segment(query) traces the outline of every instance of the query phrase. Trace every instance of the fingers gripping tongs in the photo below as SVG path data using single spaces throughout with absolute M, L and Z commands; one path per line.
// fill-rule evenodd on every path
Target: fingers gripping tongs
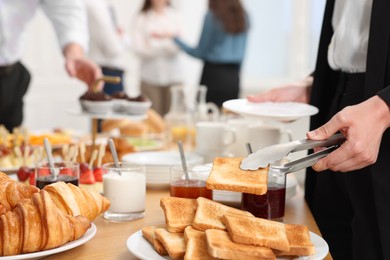
M 312 166 L 320 159 L 324 157 L 333 151 L 347 139 L 340 133 L 332 136 L 325 140 L 318 141 L 306 139 L 293 141 L 288 143 L 278 144 L 263 148 L 251 154 L 241 162 L 240 168 L 244 170 L 255 170 L 267 167 L 270 163 L 270 171 L 276 174 L 285 174 L 303 169 Z M 322 150 L 291 162 L 280 165 L 276 165 L 275 162 L 279 161 L 291 153 L 320 147 L 328 147 Z

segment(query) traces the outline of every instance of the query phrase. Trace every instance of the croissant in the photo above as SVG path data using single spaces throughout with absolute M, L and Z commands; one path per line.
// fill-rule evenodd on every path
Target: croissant
M 6 212 L 11 210 L 15 207 L 17 203 L 21 201 L 25 198 L 30 198 L 36 193 L 40 191 L 37 187 L 16 182 L 4 173 L 0 172 L 0 215 Z
M 24 253 L 28 253 L 55 248 L 60 246 L 70 241 L 78 239 L 87 231 L 90 226 L 89 220 L 83 216 L 74 217 L 69 215 L 63 214 L 55 205 L 48 192 L 42 189 L 40 193 L 36 193 L 29 199 L 25 199 L 17 204 L 13 211 L 9 211 L 0 216 L 0 255 L 5 256 L 14 255 Z
M 55 204 L 64 214 L 68 214 L 74 216 L 81 215 L 87 217 L 91 221 L 108 209 L 110 205 L 110 201 L 106 198 L 100 194 L 96 192 L 91 192 L 87 190 L 74 185 L 70 183 L 58 182 L 45 186 L 43 190 L 45 190 L 49 193 L 53 200 Z

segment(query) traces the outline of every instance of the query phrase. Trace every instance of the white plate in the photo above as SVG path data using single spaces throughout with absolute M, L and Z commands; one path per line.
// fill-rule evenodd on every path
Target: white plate
M 23 254 L 10 256 L 6 256 L 0 257 L 0 260 L 11 260 L 30 259 L 28 260 L 34 259 L 38 259 L 54 254 L 72 249 L 81 245 L 93 238 L 96 233 L 97 229 L 95 224 L 91 222 L 91 226 L 83 236 L 77 240 L 70 242 L 69 242 L 64 245 L 60 247 L 48 250 L 38 252 Z
M 70 114 L 78 116 L 82 116 L 87 117 L 93 119 L 123 119 L 123 118 L 132 120 L 137 121 L 143 120 L 147 118 L 147 114 L 139 115 L 131 115 L 123 113 L 112 112 L 104 113 L 98 113 L 100 114 L 94 113 L 90 113 L 83 111 L 79 108 L 75 108 L 73 109 L 69 109 L 66 111 Z
M 122 161 L 132 163 L 142 164 L 146 166 L 146 167 L 151 166 L 155 166 L 170 167 L 174 165 L 180 165 L 181 161 L 179 152 L 171 151 L 162 151 L 160 152 L 146 152 L 132 153 L 122 156 Z M 203 157 L 194 153 L 186 153 L 185 155 L 187 164 L 199 164 L 203 162 Z
M 130 143 L 134 147 L 137 152 L 143 152 L 150 151 L 161 150 L 164 146 L 164 142 L 165 141 L 156 139 L 139 137 L 123 137 L 126 138 L 128 143 Z
M 318 109 L 315 107 L 307 104 L 294 102 L 270 102 L 254 103 L 250 102 L 246 99 L 237 99 L 233 100 L 230 100 L 223 103 L 223 107 L 226 109 L 239 114 L 245 117 L 261 119 L 275 120 L 280 121 L 291 121 L 296 120 L 302 117 L 310 116 L 314 115 L 318 113 Z
M 147 240 L 143 238 L 141 229 L 131 235 L 127 240 L 126 245 L 128 249 L 132 254 L 141 259 L 155 260 L 159 260 L 172 259 L 168 257 L 163 257 L 156 252 L 153 247 Z M 317 260 L 321 260 L 328 254 L 329 250 L 328 244 L 326 242 L 323 238 L 312 232 L 310 232 L 311 242 L 315 245 L 316 254 L 311 256 L 306 257 L 290 258 L 279 257 L 276 259 L 284 259 Z

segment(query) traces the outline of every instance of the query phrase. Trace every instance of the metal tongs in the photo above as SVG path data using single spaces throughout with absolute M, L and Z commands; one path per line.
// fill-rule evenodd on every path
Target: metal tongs
M 343 135 L 338 133 L 325 140 L 318 141 L 306 139 L 293 141 L 286 143 L 274 145 L 261 149 L 256 152 L 251 154 L 241 162 L 240 168 L 244 170 L 256 170 L 260 168 L 264 168 L 270 165 L 269 171 L 276 175 L 279 174 L 281 175 L 297 171 L 312 166 L 320 159 L 324 157 L 339 147 L 346 139 Z M 319 147 L 328 147 L 322 150 L 291 162 L 280 165 L 274 164 L 276 162 L 281 160 L 289 154 L 293 152 L 316 148 Z

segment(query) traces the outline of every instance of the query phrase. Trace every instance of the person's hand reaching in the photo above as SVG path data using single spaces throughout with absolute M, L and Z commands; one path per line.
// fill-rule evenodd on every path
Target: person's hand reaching
M 311 85 L 312 87 L 313 78 L 310 76 L 298 82 L 293 83 L 289 84 L 276 88 L 270 90 L 256 95 L 251 95 L 246 98 L 251 102 L 265 102 L 269 101 L 274 102 L 296 102 L 307 103 L 309 102 Z
M 376 162 L 377 157 L 382 136 L 385 130 L 390 127 L 390 108 L 380 97 L 375 96 L 357 105 L 347 107 L 340 111 L 330 120 L 322 126 L 312 131 L 307 133 L 307 138 L 315 140 L 322 140 L 327 138 L 339 131 L 348 139 L 337 149 L 324 158 L 318 161 L 313 167 L 314 170 L 321 171 L 328 169 L 335 171 L 346 172 L 363 168 Z
M 96 64 L 90 60 L 85 57 L 82 50 L 80 46 L 76 44 L 70 44 L 65 47 L 64 53 L 65 59 L 65 66 L 66 70 L 70 77 L 75 77 L 87 84 L 90 90 L 93 88 L 96 81 L 97 80 L 102 77 L 102 72 L 100 67 Z M 104 82 L 99 82 L 97 85 L 95 90 L 102 90 Z

